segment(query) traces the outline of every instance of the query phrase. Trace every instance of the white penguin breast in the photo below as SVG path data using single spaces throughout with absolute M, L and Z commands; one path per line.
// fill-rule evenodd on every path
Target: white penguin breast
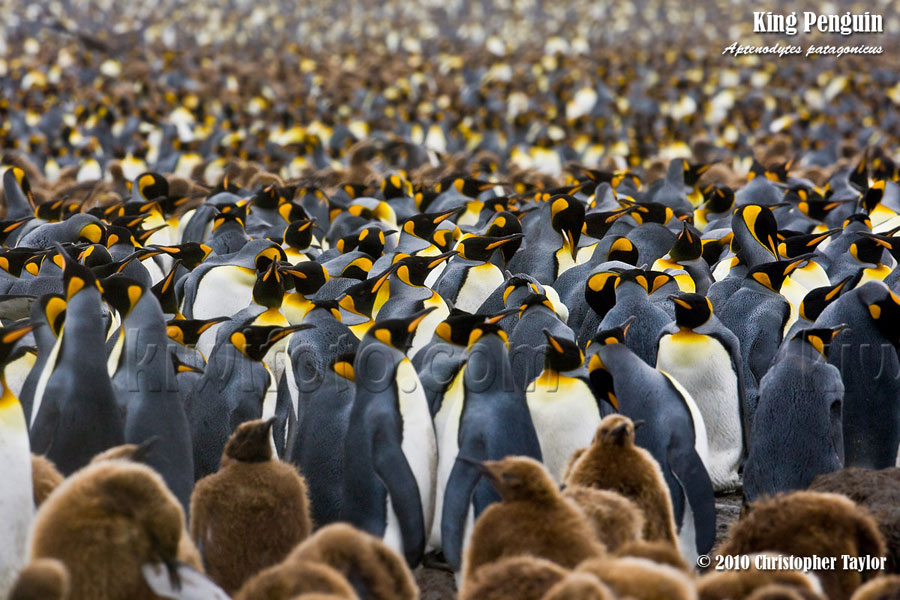
M 233 315 L 248 306 L 252 300 L 252 291 L 256 276 L 254 270 L 233 266 L 212 267 L 202 278 L 199 283 L 192 309 L 194 319 L 208 319 L 221 316 Z
M 600 420 L 599 408 L 591 390 L 582 380 L 557 374 L 548 375 L 546 371 L 532 384 L 533 390 L 526 392 L 526 399 L 539 442 L 544 464 L 556 480 L 560 481 L 570 458 L 576 450 L 589 446 Z
M 458 372 L 444 394 L 441 406 L 434 418 L 434 424 L 436 433 L 438 458 L 435 501 L 435 514 L 429 545 L 435 548 L 439 548 L 441 543 L 441 521 L 444 498 L 448 481 L 459 451 L 459 445 L 458 440 L 462 410 L 464 406 L 464 378 L 465 366 Z
M 410 361 L 405 358 L 397 365 L 396 379 L 400 412 L 403 424 L 403 437 L 401 447 L 418 485 L 422 505 L 426 534 L 430 530 L 434 513 L 434 503 L 437 454 L 437 443 L 433 423 L 424 391 L 415 369 Z
M 34 513 L 30 447 L 24 414 L 18 401 L 11 397 L 11 401 L 0 400 L 0 491 L 0 582 L 0 595 L 6 595 L 13 583 L 18 571 L 23 565 L 27 550 L 28 534 Z
M 466 272 L 464 281 L 458 292 L 454 307 L 464 311 L 474 313 L 494 290 L 505 281 L 503 274 L 493 263 L 484 263 L 472 267 Z

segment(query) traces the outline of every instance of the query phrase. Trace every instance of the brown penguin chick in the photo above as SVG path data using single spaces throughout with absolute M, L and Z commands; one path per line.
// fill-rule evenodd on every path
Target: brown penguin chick
M 575 502 L 582 510 L 592 523 L 597 538 L 611 553 L 625 544 L 642 539 L 645 520 L 643 513 L 633 502 L 620 494 L 612 491 L 575 485 L 566 487 L 562 492 L 563 497 Z
M 732 525 L 729 535 L 718 551 L 721 555 L 735 555 L 766 551 L 795 556 L 836 557 L 836 567 L 842 566 L 842 555 L 857 557 L 873 556 L 884 557 L 885 544 L 874 520 L 867 510 L 858 506 L 843 495 L 800 491 L 759 500 L 750 505 L 750 513 Z M 814 571 L 821 581 L 827 597 L 834 600 L 848 599 L 859 585 L 878 574 L 879 570 L 867 569 L 861 573 L 854 569 L 835 568 L 826 570 Z
M 174 565 L 178 557 L 179 542 L 184 528 L 184 516 L 181 506 L 157 473 L 144 465 L 123 461 L 106 461 L 83 468 L 66 479 L 38 510 L 32 532 L 30 559 L 55 558 L 64 563 L 71 577 L 71 598 L 99 600 L 127 598 L 136 599 L 156 598 L 144 581 L 140 566 L 149 563 Z
M 900 572 L 900 469 L 893 467 L 877 470 L 858 467 L 848 467 L 829 473 L 816 476 L 809 488 L 809 491 L 827 492 L 843 494 L 859 505 L 868 509 L 876 521 L 887 546 L 885 570 L 890 573 Z
M 288 558 L 281 563 L 263 570 L 249 579 L 234 596 L 234 600 L 284 600 L 312 593 L 320 593 L 348 600 L 352 600 L 357 597 L 351 585 L 339 572 L 325 564 Z
M 821 585 L 815 575 L 798 571 L 773 569 L 757 570 L 754 557 L 748 569 L 710 571 L 697 579 L 697 588 L 700 600 L 727 600 L 748 598 L 758 589 L 773 585 L 794 589 L 805 600 L 821 599 Z
M 648 559 L 654 562 L 671 566 L 686 573 L 691 573 L 692 569 L 687 563 L 677 548 L 666 542 L 655 541 L 635 540 L 637 541 L 628 542 L 619 547 L 615 554 L 620 557 L 624 557 L 628 556 Z
M 480 468 L 501 497 L 501 502 L 492 504 L 476 520 L 466 552 L 463 568 L 463 582 L 468 581 L 480 566 L 506 556 L 528 554 L 550 560 L 566 568 L 572 568 L 585 559 L 604 554 L 606 548 L 595 538 L 589 519 L 574 503 L 564 498 L 544 466 L 536 460 L 525 457 L 508 457 L 498 461 L 481 462 Z
M 42 455 L 36 455 L 32 454 L 32 471 L 33 493 L 35 506 L 39 507 L 54 490 L 63 482 L 64 478 L 62 474 L 58 471 L 54 463 Z
M 685 573 L 667 565 L 656 563 L 646 559 L 631 557 L 622 558 L 601 558 L 588 560 L 578 566 L 577 571 L 592 574 L 599 579 L 619 597 L 641 600 L 697 600 L 697 594 L 692 579 Z
M 634 444 L 634 424 L 626 417 L 616 413 L 604 418 L 598 427 L 591 445 L 572 466 L 566 485 L 578 485 L 615 491 L 634 502 L 642 511 L 645 519 L 644 530 L 644 539 L 665 541 L 675 545 L 677 540 L 672 504 L 668 489 L 659 466 L 650 453 Z
M 900 575 L 888 575 L 878 577 L 859 587 L 854 593 L 850 600 L 892 600 L 900 598 Z
M 547 591 L 541 600 L 615 600 L 616 596 L 608 587 L 592 574 L 578 571 L 567 574 L 565 578 Z
M 314 562 L 324 564 L 334 569 L 350 582 L 358 595 L 362 598 L 389 600 L 414 600 L 420 595 L 412 573 L 404 559 L 385 545 L 382 540 L 344 523 L 334 523 L 322 528 L 292 551 L 286 562 Z
M 245 422 L 239 425 L 226 444 L 219 471 L 198 481 L 191 497 L 190 536 L 201 549 L 207 574 L 228 593 L 233 593 L 252 575 L 283 560 L 294 547 L 310 534 L 311 524 L 305 481 L 293 466 L 273 457 L 270 439 L 274 419 Z
M 66 600 L 70 593 L 70 579 L 68 571 L 63 563 L 54 559 L 37 559 L 26 565 L 20 573 L 8 596 L 8 600 Z
M 555 585 L 562 581 L 567 576 L 567 570 L 555 563 L 538 557 L 524 555 L 503 558 L 485 565 L 476 572 L 471 580 L 466 580 L 459 596 L 459 600 L 539 600 Z

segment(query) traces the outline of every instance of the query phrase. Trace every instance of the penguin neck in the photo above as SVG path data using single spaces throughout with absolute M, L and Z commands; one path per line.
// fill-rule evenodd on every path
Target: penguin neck
M 6 411 L 14 408 L 19 404 L 19 400 L 8 386 L 4 369 L 0 374 L 0 388 L 2 388 L 2 392 L 0 392 L 0 411 Z
M 271 325 L 283 327 L 289 325 L 288 319 L 284 315 L 279 308 L 271 307 L 273 308 L 268 308 L 258 315 L 254 321 L 254 325 L 261 325 L 266 326 Z

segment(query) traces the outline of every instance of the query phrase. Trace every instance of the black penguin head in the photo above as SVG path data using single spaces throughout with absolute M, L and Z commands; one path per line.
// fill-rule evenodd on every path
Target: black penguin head
M 371 316 L 378 294 L 382 289 L 392 273 L 399 267 L 399 263 L 394 263 L 377 276 L 365 280 L 346 289 L 338 299 L 340 307 L 352 313 L 364 316 Z
M 390 319 L 375 323 L 366 334 L 366 337 L 371 337 L 386 345 L 405 353 L 409 348 L 416 330 L 421 323 L 436 307 L 432 306 L 424 309 L 407 318 L 401 319 Z
M 512 275 L 506 271 L 506 277 L 505 286 L 502 298 L 505 306 L 511 306 L 513 305 L 517 307 L 521 305 L 521 300 L 531 294 L 541 294 L 544 292 L 543 287 L 537 280 L 527 275 L 523 274 Z
M 100 287 L 103 299 L 123 317 L 127 316 L 134 308 L 146 291 L 142 284 L 136 280 L 122 275 L 113 275 L 100 281 Z
M 639 258 L 639 253 L 635 245 L 627 237 L 619 236 L 613 242 L 610 246 L 607 257 L 607 261 L 620 261 L 627 264 L 636 265 Z
M 61 259 L 62 263 L 64 288 L 67 301 L 71 301 L 76 295 L 91 286 L 99 289 L 96 278 L 90 269 L 76 261 L 58 242 L 54 244 L 57 251 L 54 260 Z
M 210 328 L 219 323 L 230 321 L 230 317 L 224 316 L 203 320 L 174 319 L 167 322 L 167 326 L 166 331 L 169 338 L 182 345 L 191 347 L 196 345 L 201 335 Z
M 664 272 L 641 269 L 630 269 L 621 273 L 618 286 L 626 282 L 633 282 L 640 286 L 648 295 L 657 292 L 667 284 L 671 283 L 677 285 L 673 276 Z
M 519 308 L 519 318 L 521 319 L 527 310 L 532 307 L 539 306 L 543 306 L 551 310 L 555 315 L 555 309 L 547 296 L 542 293 L 534 293 L 526 297 Z
M 436 184 L 435 190 L 441 193 L 453 189 L 460 194 L 470 198 L 474 198 L 484 191 L 490 189 L 498 184 L 490 182 L 477 180 L 469 177 L 452 175 L 444 178 Z
M 327 271 L 321 264 L 311 261 L 305 261 L 292 266 L 280 266 L 281 273 L 289 277 L 296 292 L 305 295 L 313 294 L 319 290 L 329 279 Z
M 366 255 L 355 258 L 343 266 L 339 277 L 346 278 L 357 279 L 364 282 L 368 277 L 369 272 L 374 264 L 374 260 L 369 255 Z
M 681 230 L 669 252 L 669 257 L 674 261 L 690 261 L 700 258 L 702 251 L 702 244 L 699 234 L 685 221 Z
M 450 210 L 436 213 L 423 213 L 417 214 L 404 221 L 401 227 L 404 233 L 426 240 L 430 239 L 433 234 L 440 223 L 461 212 L 463 209 L 459 208 L 455 208 Z
M 797 266 L 807 260 L 807 256 L 796 260 L 788 260 L 768 262 L 756 266 L 751 269 L 745 277 L 750 279 L 776 293 L 780 292 L 781 287 L 788 276 Z
M 855 275 L 848 276 L 833 286 L 823 286 L 809 291 L 801 302 L 798 310 L 800 317 L 811 322 L 815 321 L 828 305 L 835 300 L 842 294 L 854 288 L 860 280 L 863 274 L 863 269 L 859 269 Z
M 500 326 L 499 321 L 504 315 L 500 315 L 487 319 L 475 326 L 470 332 L 466 347 L 471 351 L 475 344 L 485 339 L 490 336 L 495 336 L 501 339 L 508 348 L 509 346 L 508 334 Z
M 386 231 L 376 226 L 372 225 L 365 228 L 356 233 L 347 235 L 340 239 L 335 244 L 335 248 L 343 254 L 356 250 L 364 253 L 375 259 L 382 255 L 385 247 L 386 239 L 386 235 L 394 233 L 393 229 Z
M 632 315 L 625 320 L 621 325 L 610 329 L 602 330 L 598 330 L 593 337 L 588 343 L 588 347 L 594 344 L 604 346 L 619 343 L 624 344 L 628 331 L 635 320 L 637 316 Z
M 212 231 L 214 232 L 218 231 L 221 227 L 232 222 L 242 229 L 245 227 L 245 218 L 233 211 L 223 212 L 215 216 L 212 223 Z
M 154 245 L 149 247 L 143 256 L 152 256 L 160 254 L 166 254 L 174 259 L 180 259 L 182 263 L 188 270 L 192 270 L 206 259 L 212 252 L 212 248 L 206 245 L 195 242 L 188 242 L 183 244 L 168 246 Z
M 629 213 L 632 219 L 639 225 L 647 223 L 667 224 L 675 215 L 673 209 L 661 203 L 649 202 L 630 202 L 629 206 L 633 206 L 633 210 Z
M 450 251 L 437 256 L 426 257 L 420 256 L 406 256 L 398 261 L 399 263 L 395 272 L 397 277 L 406 284 L 414 286 L 424 286 L 426 279 L 431 272 L 441 264 L 456 255 L 456 251 Z
M 169 194 L 169 185 L 167 180 L 160 174 L 150 172 L 146 172 L 139 175 L 134 181 L 135 190 L 140 198 L 146 201 L 152 201 L 167 198 Z
M 587 362 L 590 386 L 596 397 L 606 401 L 616 410 L 620 409 L 615 391 L 614 381 L 611 373 L 607 368 L 600 355 L 602 347 L 614 344 L 624 344 L 628 330 L 636 317 L 631 316 L 621 325 L 612 329 L 597 332 L 588 344 L 589 358 Z
M 309 248 L 313 238 L 313 230 L 316 220 L 314 219 L 300 219 L 290 223 L 286 228 L 284 234 L 284 242 L 293 248 L 301 251 Z
M 876 181 L 867 189 L 865 193 L 860 199 L 860 203 L 861 207 L 867 214 L 871 214 L 874 209 L 880 204 L 884 196 L 886 182 L 882 180 L 883 181 Z
M 506 316 L 517 313 L 518 308 L 508 309 L 492 316 L 487 316 L 483 314 L 473 314 L 454 308 L 445 320 L 438 324 L 435 330 L 435 334 L 446 342 L 460 346 L 467 346 L 472 332 L 483 325 L 495 325 Z
M 66 301 L 64 296 L 57 294 L 47 294 L 39 298 L 37 302 L 44 317 L 51 330 L 56 337 L 60 336 L 65 319 Z
M 471 235 L 466 235 L 461 238 L 455 249 L 461 257 L 468 260 L 485 262 L 489 260 L 495 250 L 505 245 L 523 238 L 523 234 L 513 234 L 507 236 L 499 237 L 495 237 Z
M 307 314 L 307 315 L 315 310 L 322 310 L 327 311 L 333 318 L 339 322 L 342 322 L 342 315 L 339 304 L 336 300 L 328 299 L 316 299 L 311 302 L 311 307 Z
M 502 237 L 522 233 L 522 228 L 521 223 L 515 214 L 507 210 L 504 210 L 497 213 L 490 221 L 485 231 L 485 236 L 498 237 Z M 504 245 L 501 249 L 504 259 L 508 263 L 521 245 L 521 238 Z
M 231 460 L 243 462 L 265 462 L 272 459 L 272 450 L 270 440 L 272 428 L 277 418 L 273 417 L 266 420 L 257 420 L 241 423 L 227 441 L 224 450 L 224 455 Z
M 896 346 L 900 346 L 900 298 L 889 289 L 882 282 L 870 282 L 859 288 L 860 297 L 880 333 Z
M 883 251 L 886 250 L 896 259 L 900 254 L 900 244 L 898 240 L 888 235 L 881 235 L 864 231 L 860 233 L 860 238 L 850 246 L 849 252 L 861 262 L 880 264 Z
M 704 207 L 709 213 L 718 214 L 724 213 L 730 210 L 734 203 L 735 193 L 730 187 L 718 185 L 713 185 L 704 188 L 703 193 L 705 201 Z
M 602 420 L 595 433 L 592 444 L 607 447 L 632 447 L 634 443 L 635 430 L 644 424 L 642 420 L 634 421 L 623 415 L 618 414 L 614 414 L 606 417 Z
M 454 247 L 457 242 L 461 238 L 462 234 L 461 230 L 456 226 L 451 224 L 448 228 L 439 228 L 432 234 L 431 239 L 432 243 L 439 249 L 442 251 L 447 251 Z M 504 248 L 515 243 L 513 243 L 502 246 Z
M 832 328 L 807 328 L 799 331 L 791 338 L 795 340 L 799 339 L 807 343 L 826 359 L 828 358 L 828 353 L 832 341 L 837 334 L 848 329 L 847 324 L 841 324 Z
M 675 306 L 675 319 L 678 326 L 685 329 L 694 329 L 704 324 L 711 318 L 713 311 L 711 301 L 705 296 L 693 293 L 685 293 L 668 296 Z
M 552 371 L 563 372 L 574 370 L 582 366 L 584 361 L 584 356 L 581 350 L 574 341 L 563 338 L 553 336 L 548 329 L 543 329 L 542 331 L 547 340 L 547 345 L 545 359 L 545 368 Z
M 22 271 L 26 264 L 31 266 L 26 272 L 37 276 L 42 259 L 46 255 L 46 251 L 26 248 L 0 248 L 0 269 L 16 277 L 20 276 Z
M 292 333 L 315 327 L 309 323 L 284 327 L 280 326 L 248 326 L 231 333 L 230 341 L 234 347 L 246 357 L 256 361 L 262 361 L 268 351 L 272 346 Z
M 787 258 L 792 258 L 813 252 L 819 244 L 834 235 L 841 233 L 842 229 L 833 229 L 822 233 L 793 235 L 787 236 L 783 232 L 779 232 L 779 237 L 783 239 L 778 243 L 778 249 L 780 256 Z
M 592 238 L 599 239 L 605 236 L 614 223 L 619 219 L 635 211 L 637 207 L 630 206 L 612 211 L 596 212 L 585 214 L 584 224 L 582 229 L 582 233 Z
M 134 248 L 137 244 L 131 231 L 124 227 L 109 225 L 107 228 L 107 239 L 106 244 L 109 249 L 116 245 L 120 244 Z
M 12 359 L 16 345 L 22 338 L 32 331 L 33 326 L 26 318 L 4 327 L 0 327 L 0 369 L 8 363 Z M 4 392 L 6 392 L 6 388 L 4 384 Z
M 275 261 L 269 260 L 266 269 L 257 271 L 257 276 L 252 291 L 253 301 L 261 306 L 269 308 L 277 308 L 282 305 L 285 288 L 284 281 L 279 271 L 279 264 Z M 261 259 L 260 262 L 266 261 Z
M 381 183 L 381 192 L 386 200 L 390 200 L 396 198 L 409 197 L 413 197 L 413 191 L 412 184 L 407 180 L 403 174 L 399 173 L 393 173 L 384 178 Z
M 581 201 L 571 196 L 562 194 L 549 199 L 551 210 L 551 224 L 554 230 L 563 236 L 563 247 L 574 257 L 585 220 L 585 206 Z
M 777 221 L 769 207 L 755 204 L 748 204 L 735 209 L 732 219 L 732 230 L 737 232 L 739 228 L 746 229 L 755 241 L 761 245 L 775 257 L 777 256 Z M 738 240 L 733 239 L 733 244 Z

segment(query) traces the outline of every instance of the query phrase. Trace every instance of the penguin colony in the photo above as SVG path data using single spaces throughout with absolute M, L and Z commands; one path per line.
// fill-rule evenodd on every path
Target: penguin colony
M 900 444 L 900 75 L 889 59 L 849 57 L 796 63 L 721 57 L 716 23 L 733 22 L 732 7 L 717 1 L 688 13 L 671 0 L 574 6 L 446 1 L 412 10 L 397 3 L 360 3 L 347 12 L 319 0 L 294 7 L 235 0 L 222 7 L 162 0 L 153 16 L 128 3 L 83 0 L 39 6 L 14 0 L 0 6 L 0 388 L 0 598 L 410 599 L 430 596 L 422 566 L 452 572 L 459 599 L 876 598 L 899 593 L 895 470 Z M 738 492 L 745 510 L 717 550 L 723 554 L 855 557 L 864 565 L 855 570 L 699 572 L 692 565 L 716 543 L 715 494 Z

